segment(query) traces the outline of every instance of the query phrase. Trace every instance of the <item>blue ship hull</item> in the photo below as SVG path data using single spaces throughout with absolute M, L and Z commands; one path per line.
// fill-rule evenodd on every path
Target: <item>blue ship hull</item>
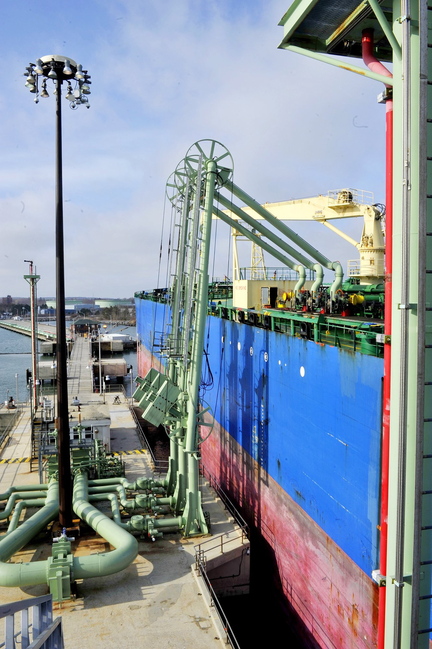
M 231 496 L 273 549 L 283 591 L 320 647 L 375 647 L 376 640 L 377 587 L 370 575 L 378 566 L 381 422 L 383 362 L 381 358 L 257 326 L 209 315 L 207 323 L 206 348 L 212 382 L 207 378 L 203 404 L 212 408 L 216 424 L 211 434 L 200 448 L 204 470 L 211 474 Z M 152 350 L 153 333 L 164 330 L 168 306 L 146 299 L 136 298 L 139 372 L 144 375 L 151 364 L 159 362 Z

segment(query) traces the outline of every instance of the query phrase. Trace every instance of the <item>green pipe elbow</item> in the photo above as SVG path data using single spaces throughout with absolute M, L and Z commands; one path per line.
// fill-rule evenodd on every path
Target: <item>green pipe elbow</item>
M 43 507 L 46 502 L 45 498 L 37 498 L 26 501 L 22 500 L 18 502 L 15 508 L 8 527 L 6 534 L 2 535 L 2 538 L 11 532 L 18 527 L 21 514 L 23 510 L 29 507 Z
M 7 561 L 12 555 L 23 547 L 40 531 L 57 516 L 58 510 L 58 482 L 52 482 L 49 487 L 47 494 L 45 506 L 37 512 L 28 520 L 23 522 L 21 526 L 5 538 L 0 544 L 0 561 Z
M 45 528 L 47 524 L 57 517 L 59 508 L 58 501 L 58 482 L 51 482 L 48 489 L 45 505 L 29 519 L 23 522 L 21 526 L 6 535 L 0 542 L 0 586 L 9 587 L 26 587 L 47 582 L 48 561 L 20 563 L 4 563 L 15 553 L 23 547 L 40 531 Z
M 33 485 L 18 485 L 9 487 L 7 491 L 0 495 L 0 501 L 8 499 L 12 493 L 44 490 L 46 491 L 48 488 L 48 484 L 37 484 Z
M 94 487 L 97 487 L 107 485 L 122 485 L 125 489 L 130 490 L 135 490 L 139 488 L 137 485 L 138 481 L 130 483 L 126 478 L 122 477 L 112 477 L 110 478 L 96 479 L 88 481 L 89 491 Z
M 113 513 L 113 519 L 117 525 L 126 529 L 130 530 L 130 524 L 122 522 L 118 500 L 116 495 L 112 493 L 102 493 L 100 494 L 95 494 L 89 495 L 89 501 L 92 502 L 106 500 L 110 501 L 111 505 L 112 515 Z
M 73 557 L 73 575 L 75 579 L 110 575 L 127 568 L 134 560 L 138 553 L 138 542 L 133 536 L 120 527 L 116 523 L 100 512 L 88 502 L 87 474 L 82 473 L 75 476 L 73 495 L 73 508 L 76 514 L 89 525 L 102 537 L 112 545 L 115 549 L 111 552 L 83 557 Z
M 324 273 L 323 267 L 319 264 L 314 264 L 314 270 L 316 274 L 316 278 L 311 288 L 311 291 L 314 296 L 322 284 L 323 283 Z
M 16 492 L 11 494 L 6 505 L 5 509 L 0 514 L 0 520 L 3 520 L 9 517 L 17 501 L 24 499 L 29 500 L 33 498 L 36 499 L 43 498 L 47 495 L 45 491 L 34 491 L 32 492 Z
M 343 269 L 342 265 L 338 262 L 333 262 L 332 267 L 335 272 L 335 278 L 330 288 L 330 295 L 333 300 L 336 292 L 342 285 L 343 281 Z
M 301 290 L 305 283 L 306 279 L 306 274 L 305 267 L 301 265 L 296 265 L 295 269 L 299 274 L 299 278 L 294 288 L 295 293 L 296 293 Z
M 135 500 L 127 498 L 125 487 L 121 484 L 114 485 L 109 485 L 95 486 L 89 487 L 89 494 L 91 495 L 99 493 L 107 493 L 107 490 L 112 493 L 117 492 L 120 502 L 123 508 L 128 510 L 132 510 L 136 508 Z M 112 487 L 112 490 L 109 488 Z

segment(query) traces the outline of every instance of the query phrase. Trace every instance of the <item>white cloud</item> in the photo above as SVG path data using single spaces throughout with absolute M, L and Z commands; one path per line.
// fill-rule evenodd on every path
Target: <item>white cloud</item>
M 40 273 L 39 294 L 54 295 L 54 97 L 35 105 L 23 85 L 22 73 L 27 62 L 49 52 L 66 53 L 82 63 L 92 75 L 91 108 L 68 111 L 63 101 L 63 135 L 66 290 L 69 295 L 126 296 L 156 283 L 159 262 L 160 228 L 163 217 L 165 182 L 192 143 L 205 137 L 219 140 L 233 153 L 236 183 L 259 201 L 279 201 L 347 186 L 371 190 L 383 202 L 384 109 L 374 102 L 381 85 L 276 48 L 283 34 L 277 24 L 290 3 L 282 0 L 238 2 L 234 0 L 200 2 L 196 0 L 106 0 L 92 3 L 70 2 L 67 19 L 57 17 L 55 0 L 46 0 L 43 16 L 26 0 L 19 0 L 6 8 L 4 22 L 9 37 L 1 44 L 0 73 L 5 81 L 0 92 L 2 154 L 0 160 L 0 206 L 3 226 L 0 241 L 0 295 L 26 295 L 22 258 L 34 259 Z M 329 246 L 328 257 L 335 258 L 343 248 L 326 239 L 320 229 L 314 244 Z

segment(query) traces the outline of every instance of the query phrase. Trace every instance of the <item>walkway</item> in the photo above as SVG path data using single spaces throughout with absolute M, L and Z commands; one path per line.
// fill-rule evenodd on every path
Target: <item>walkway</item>
M 84 399 L 89 400 L 91 394 L 94 397 L 92 390 L 92 381 L 91 358 L 89 338 L 79 337 L 74 342 L 68 366 L 68 393 L 71 398 L 79 395 L 80 399 Z
M 27 320 L 13 321 L 15 320 L 0 320 L 0 328 L 7 329 L 27 336 L 31 336 L 31 322 Z M 56 326 L 54 325 L 38 324 L 37 331 L 37 335 L 38 339 L 44 341 L 56 339 Z
M 194 570 L 195 552 L 194 547 L 201 539 L 185 539 L 178 534 L 169 534 L 154 543 L 147 540 L 139 540 L 139 553 L 132 565 L 119 573 L 109 576 L 78 581 L 76 599 L 63 604 L 56 614 L 61 615 L 66 649 L 79 645 L 81 649 L 93 649 L 98 646 L 108 649 L 145 644 L 161 646 L 165 649 L 219 649 L 226 646 L 224 632 Z M 39 483 L 37 470 L 30 473 L 29 462 L 16 463 L 13 459 L 30 457 L 30 409 L 24 405 L 22 417 L 0 459 L 0 492 L 4 492 L 10 485 Z M 103 395 L 91 393 L 88 341 L 79 337 L 74 346 L 69 365 L 68 389 L 71 401 L 75 395 L 84 403 L 102 403 Z M 110 411 L 112 451 L 131 451 L 141 447 L 129 406 L 123 396 L 121 403 L 114 404 L 112 394 L 106 401 Z M 236 527 L 212 490 L 203 483 L 202 496 L 204 509 L 209 512 L 214 535 L 223 534 L 228 538 L 232 536 Z M 144 453 L 123 456 L 126 468 L 126 477 L 131 480 L 152 475 L 148 454 Z M 42 585 L 21 589 L 0 587 L 0 604 L 48 593 L 47 587 Z M 75 554 L 88 554 L 108 551 L 105 540 L 97 537 L 77 538 L 72 547 Z M 28 546 L 13 556 L 14 561 L 36 561 L 51 554 L 50 543 Z M 12 460 L 3 464 L 1 460 Z

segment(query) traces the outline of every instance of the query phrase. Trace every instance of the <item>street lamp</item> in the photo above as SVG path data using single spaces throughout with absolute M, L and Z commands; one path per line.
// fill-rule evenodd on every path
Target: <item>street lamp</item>
M 25 72 L 26 80 L 25 86 L 35 95 L 35 102 L 39 103 L 39 98 L 49 98 L 47 86 L 51 79 L 56 97 L 56 321 L 57 399 L 58 462 L 59 484 L 59 522 L 62 527 L 70 527 L 72 522 L 72 484 L 71 475 L 67 375 L 67 359 L 68 355 L 66 335 L 65 307 L 64 268 L 63 203 L 62 168 L 61 103 L 61 91 L 63 82 L 67 83 L 67 93 L 65 97 L 70 103 L 72 110 L 83 104 L 89 108 L 88 96 L 90 92 L 90 75 L 70 58 L 56 55 L 49 55 L 36 60 L 36 64 L 30 63 Z

